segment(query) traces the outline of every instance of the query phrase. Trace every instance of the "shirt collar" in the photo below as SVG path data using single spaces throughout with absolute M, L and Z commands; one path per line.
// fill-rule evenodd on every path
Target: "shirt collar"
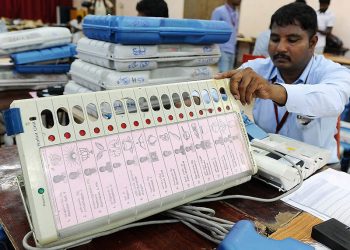
M 329 8 L 324 12 L 319 11 L 321 10 L 317 10 L 317 13 L 320 14 L 328 14 L 329 12 Z
M 234 8 L 230 5 L 226 3 L 225 4 L 225 5 L 228 10 L 228 11 L 233 12 L 234 12 L 235 8 Z
M 315 59 L 315 57 L 313 55 L 312 57 L 301 75 L 300 76 L 293 84 L 305 84 L 309 75 L 313 62 Z M 270 73 L 269 81 L 273 81 L 279 83 L 284 83 L 284 81 L 277 67 L 273 66 L 271 70 L 271 75 Z

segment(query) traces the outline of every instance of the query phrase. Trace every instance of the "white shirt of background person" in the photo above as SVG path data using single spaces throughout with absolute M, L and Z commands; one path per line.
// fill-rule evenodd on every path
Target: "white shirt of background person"
M 259 34 L 255 42 L 254 50 L 253 51 L 253 55 L 260 56 L 269 57 L 268 48 L 270 38 L 271 30 L 269 29 Z
M 327 28 L 328 27 L 333 27 L 335 22 L 335 17 L 333 13 L 328 9 L 324 12 L 320 12 L 318 9 L 317 14 L 318 29 L 324 32 Z M 322 54 L 326 45 L 326 35 L 324 35 L 318 32 L 317 34 L 318 36 L 318 41 L 316 45 L 315 52 L 316 53 L 318 54 Z
M 105 5 L 103 0 L 96 0 L 95 7 L 95 15 L 106 15 L 107 12 L 106 9 Z
M 96 0 L 95 7 L 94 5 L 95 9 L 95 15 L 106 15 L 107 13 L 107 8 L 111 8 L 113 7 L 113 3 L 109 0 Z

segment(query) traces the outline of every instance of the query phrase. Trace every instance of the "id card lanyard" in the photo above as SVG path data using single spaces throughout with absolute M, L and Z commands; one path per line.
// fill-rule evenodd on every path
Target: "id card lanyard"
M 275 103 L 273 103 L 274 107 L 274 111 L 275 115 L 276 125 L 275 134 L 278 134 L 286 122 L 289 115 L 289 113 L 287 110 L 285 113 L 280 121 L 279 122 L 278 105 Z M 305 85 L 306 83 L 310 73 L 310 71 L 309 71 L 304 82 Z M 275 76 L 272 80 L 272 82 L 275 82 L 277 80 L 277 76 Z

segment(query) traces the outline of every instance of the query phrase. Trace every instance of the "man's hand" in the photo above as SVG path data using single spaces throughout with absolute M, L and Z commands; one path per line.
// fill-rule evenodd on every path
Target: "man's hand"
M 230 78 L 230 89 L 232 93 L 236 100 L 240 100 L 243 105 L 250 104 L 255 97 L 263 99 L 270 99 L 276 102 L 281 105 L 285 105 L 287 98 L 287 94 L 285 88 L 280 85 L 276 85 L 272 84 L 252 70 L 251 68 L 245 68 L 247 69 L 232 70 L 228 72 L 220 73 L 214 77 L 217 79 Z

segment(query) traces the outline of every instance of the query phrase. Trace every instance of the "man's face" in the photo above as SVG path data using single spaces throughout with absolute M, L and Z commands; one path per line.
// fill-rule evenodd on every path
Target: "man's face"
M 307 32 L 298 25 L 289 25 L 284 27 L 273 24 L 271 29 L 271 33 L 268 50 L 269 50 L 269 54 L 274 64 L 278 69 L 283 70 L 294 70 L 303 69 L 307 64 L 314 52 L 314 49 L 317 42 L 317 36 L 313 36 L 310 40 Z
M 328 3 L 320 3 L 320 12 L 324 12 L 328 9 L 329 5 Z
M 241 0 L 227 0 L 227 3 L 233 6 L 239 6 L 241 4 Z

